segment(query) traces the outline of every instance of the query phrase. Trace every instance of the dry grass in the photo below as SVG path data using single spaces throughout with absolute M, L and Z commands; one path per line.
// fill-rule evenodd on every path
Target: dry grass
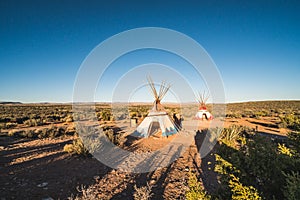
M 134 184 L 134 189 L 135 191 L 133 195 L 134 199 L 135 200 L 148 200 L 153 196 L 152 189 L 152 185 L 149 185 L 147 182 L 147 185 L 139 188 L 135 185 Z

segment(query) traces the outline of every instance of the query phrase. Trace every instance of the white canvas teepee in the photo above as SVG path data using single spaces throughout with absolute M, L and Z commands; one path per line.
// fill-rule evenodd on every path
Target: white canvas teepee
M 163 107 L 160 103 L 160 102 L 164 96 L 165 96 L 168 91 L 170 87 L 170 85 L 166 85 L 163 81 L 160 87 L 159 93 L 157 93 L 156 89 L 152 80 L 150 76 L 148 79 L 149 85 L 153 94 L 155 98 L 153 107 L 149 112 L 147 116 L 141 123 L 137 128 L 134 134 L 135 135 L 142 137 L 146 137 L 146 138 L 154 134 L 159 130 L 161 130 L 162 134 L 162 136 L 168 136 L 177 133 L 178 131 L 176 127 L 171 119 Z
M 213 118 L 212 114 L 207 110 L 206 103 L 209 97 L 208 95 L 205 95 L 205 91 L 202 95 L 199 91 L 199 93 L 197 98 L 197 102 L 198 101 L 200 105 L 199 104 L 199 109 L 195 116 L 195 119 L 200 120 L 204 120 L 204 119 L 208 120 L 212 120 Z

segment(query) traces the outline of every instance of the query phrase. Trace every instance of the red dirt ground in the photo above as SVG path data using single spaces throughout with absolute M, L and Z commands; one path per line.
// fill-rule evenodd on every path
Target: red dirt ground
M 187 187 L 186 183 L 188 179 L 189 172 L 192 171 L 200 176 L 205 188 L 209 191 L 215 190 L 217 179 L 216 175 L 213 171 L 214 157 L 210 154 L 201 160 L 198 151 L 201 145 L 203 139 L 201 134 L 195 135 L 195 141 L 182 156 L 170 165 L 152 172 L 140 174 L 136 174 L 121 172 L 107 167 L 92 157 L 84 157 L 71 155 L 63 151 L 64 145 L 72 142 L 73 137 L 68 136 L 52 139 L 24 139 L 4 136 L 0 136 L 0 199 L 41 199 L 50 197 L 54 199 L 65 199 L 73 194 L 78 194 L 76 187 L 83 185 L 88 186 L 92 186 L 97 192 L 98 197 L 102 199 L 132 199 L 133 187 L 135 184 L 139 187 L 144 186 L 148 181 L 153 187 L 153 199 L 183 199 Z M 265 118 L 261 119 L 245 118 L 240 119 L 226 119 L 225 123 L 225 127 L 234 124 L 246 126 L 267 134 L 285 135 L 288 130 L 276 128 L 276 118 Z M 171 141 L 172 137 L 167 139 L 152 137 L 148 139 L 143 139 L 132 142 L 132 148 L 139 149 L 143 151 L 152 151 L 161 148 Z M 203 121 L 204 127 L 210 123 Z

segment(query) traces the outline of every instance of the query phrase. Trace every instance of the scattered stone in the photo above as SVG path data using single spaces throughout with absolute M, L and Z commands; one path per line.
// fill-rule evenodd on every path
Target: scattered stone
M 43 182 L 43 183 L 37 185 L 37 187 L 43 188 L 41 187 L 45 187 L 49 184 L 47 182 Z
M 151 180 L 150 180 L 149 184 L 152 185 L 154 185 L 156 182 L 157 181 L 153 179 Z
M 184 170 L 187 172 L 191 171 L 190 170 L 188 166 L 186 166 Z

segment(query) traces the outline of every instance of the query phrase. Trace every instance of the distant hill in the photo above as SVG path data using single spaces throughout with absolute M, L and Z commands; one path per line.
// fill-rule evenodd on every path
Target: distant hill
M 0 101 L 0 104 L 23 104 L 20 102 L 14 102 L 4 101 Z

